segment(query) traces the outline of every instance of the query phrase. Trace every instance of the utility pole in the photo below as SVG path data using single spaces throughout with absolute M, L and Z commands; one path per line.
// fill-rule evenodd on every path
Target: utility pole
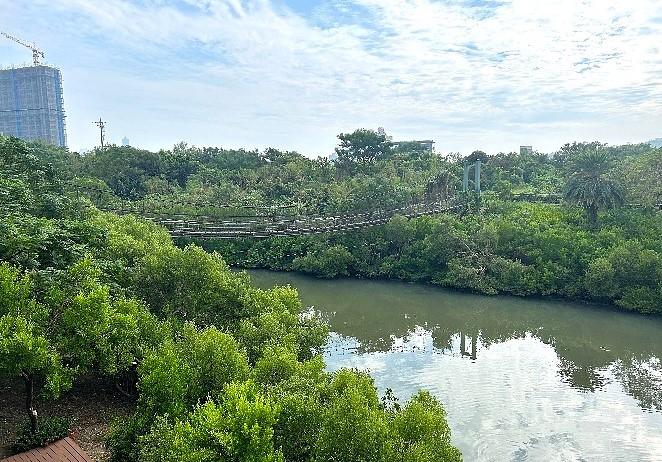
M 101 147 L 102 149 L 105 145 L 105 127 L 106 123 L 104 120 L 103 122 L 101 118 L 97 121 L 93 122 L 100 130 L 100 139 Z

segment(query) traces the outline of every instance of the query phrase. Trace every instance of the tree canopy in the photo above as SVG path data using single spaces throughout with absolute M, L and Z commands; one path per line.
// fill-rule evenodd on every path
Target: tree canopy
M 444 460 L 459 460 L 460 455 L 447 438 L 435 444 L 431 435 L 401 435 L 388 429 L 399 413 L 379 406 L 376 387 L 366 375 L 355 371 L 325 372 L 321 352 L 328 335 L 328 325 L 314 313 L 306 313 L 296 290 L 288 286 L 264 290 L 253 287 L 247 274 L 233 272 L 220 254 L 207 252 L 195 245 L 177 247 L 164 229 L 143 219 L 100 211 L 94 204 L 115 206 L 173 195 L 184 197 L 187 205 L 207 202 L 209 197 L 246 189 L 240 200 L 289 199 L 291 194 L 301 194 L 287 183 L 294 178 L 310 176 L 310 183 L 330 180 L 334 166 L 309 160 L 297 154 L 269 150 L 264 153 L 195 148 L 183 145 L 158 153 L 111 147 L 84 156 L 0 136 L 0 302 L 0 375 L 3 380 L 23 381 L 26 398 L 26 414 L 36 435 L 40 420 L 35 397 L 41 395 L 53 398 L 90 376 L 109 381 L 136 398 L 135 414 L 115 427 L 107 443 L 114 461 L 198 460 L 279 461 L 333 460 L 334 448 L 365 460 L 391 460 L 422 440 L 443 450 Z M 335 431 L 342 424 L 333 409 L 347 408 L 357 415 L 352 421 L 374 431 L 383 443 L 377 446 Z M 441 429 L 447 432 L 442 406 L 431 402 L 425 408 L 436 416 Z M 438 455 L 430 453 L 421 460 L 440 460 Z M 312 201 L 316 193 L 312 189 L 304 194 Z M 255 183 L 265 188 L 260 191 L 249 191 Z M 352 397 L 370 396 L 369 402 Z
M 460 195 L 464 158 L 390 144 L 386 137 L 366 129 L 339 136 L 338 161 L 310 159 L 294 152 L 230 150 L 179 145 L 158 153 L 110 146 L 84 156 L 0 135 L 0 375 L 24 383 L 27 415 L 36 427 L 39 422 L 33 395 L 44 393 L 52 398 L 89 375 L 113 382 L 137 398 L 135 413 L 115 429 L 108 443 L 114 461 L 198 460 L 323 461 L 348 460 L 460 460 L 460 454 L 452 444 L 442 404 L 423 391 L 402 404 L 380 397 L 369 375 L 356 371 L 326 372 L 321 352 L 328 338 L 328 325 L 313 312 L 306 312 L 295 288 L 257 289 L 246 274 L 231 270 L 231 265 L 301 271 L 323 277 L 357 276 L 417 281 L 489 294 L 550 295 L 602 302 L 646 314 L 662 314 L 662 215 L 655 211 L 660 176 L 655 174 L 661 150 L 639 145 L 617 147 L 585 142 L 565 146 L 557 153 L 473 153 L 484 161 L 481 202 Z M 462 205 L 462 212 L 410 219 L 397 215 L 384 225 L 344 233 L 248 240 L 194 242 L 183 238 L 174 243 L 166 230 L 136 214 L 205 216 L 214 218 L 339 214 L 378 209 L 394 209 L 422 197 L 452 197 Z M 626 199 L 638 207 L 616 207 Z M 135 214 L 115 215 L 112 209 Z
M 609 209 L 624 203 L 624 190 L 618 181 L 607 176 L 613 164 L 608 153 L 596 147 L 583 150 L 570 160 L 570 176 L 564 190 L 565 199 L 570 202 L 583 207 L 586 211 L 589 222 L 592 227 L 597 226 L 598 211 L 602 209 Z
M 387 140 L 386 136 L 369 129 L 358 129 L 351 133 L 341 133 L 338 137 L 340 143 L 336 150 L 338 157 L 338 163 L 345 168 L 351 169 L 353 167 L 363 168 L 374 164 L 389 157 L 391 153 L 392 143 Z

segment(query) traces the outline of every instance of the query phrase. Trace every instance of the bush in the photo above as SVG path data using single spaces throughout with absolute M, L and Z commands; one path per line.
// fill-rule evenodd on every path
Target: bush
M 295 270 L 314 274 L 324 278 L 333 278 L 341 276 L 346 276 L 350 274 L 349 270 L 354 260 L 352 254 L 343 245 L 335 245 L 330 247 L 307 253 L 304 257 L 298 257 L 294 259 L 293 266 Z
M 451 444 L 450 430 L 446 420 L 446 414 L 440 402 L 427 391 L 418 391 L 400 412 L 396 413 L 391 421 L 391 444 L 393 453 L 389 460 L 400 461 L 423 461 L 438 460 L 451 462 L 462 461 L 461 452 Z
M 148 435 L 141 439 L 142 445 L 140 460 L 144 462 L 189 461 L 230 462 L 284 462 L 281 451 L 273 446 L 273 427 L 277 419 L 278 410 L 270 398 L 263 394 L 253 382 L 235 382 L 227 385 L 219 403 L 210 400 L 203 404 L 199 404 L 187 418 L 173 421 L 163 417 L 159 417 Z
M 68 435 L 70 427 L 70 420 L 62 417 L 42 417 L 39 422 L 39 427 L 36 433 L 32 433 L 30 422 L 26 421 L 19 430 L 16 440 L 12 446 L 12 450 L 16 453 L 24 452 L 37 447 L 42 447 L 65 437 Z

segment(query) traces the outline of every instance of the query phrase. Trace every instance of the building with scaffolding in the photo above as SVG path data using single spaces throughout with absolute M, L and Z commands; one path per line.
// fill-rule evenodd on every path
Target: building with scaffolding
M 59 69 L 41 64 L 27 67 L 0 69 L 0 134 L 9 135 L 28 140 L 38 140 L 61 147 L 67 147 L 61 73 Z

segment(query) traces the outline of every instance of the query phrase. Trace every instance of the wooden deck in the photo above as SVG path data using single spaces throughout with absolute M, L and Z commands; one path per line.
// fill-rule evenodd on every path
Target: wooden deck
M 76 443 L 72 438 L 66 437 L 45 447 L 33 449 L 1 460 L 0 462 L 94 462 Z

